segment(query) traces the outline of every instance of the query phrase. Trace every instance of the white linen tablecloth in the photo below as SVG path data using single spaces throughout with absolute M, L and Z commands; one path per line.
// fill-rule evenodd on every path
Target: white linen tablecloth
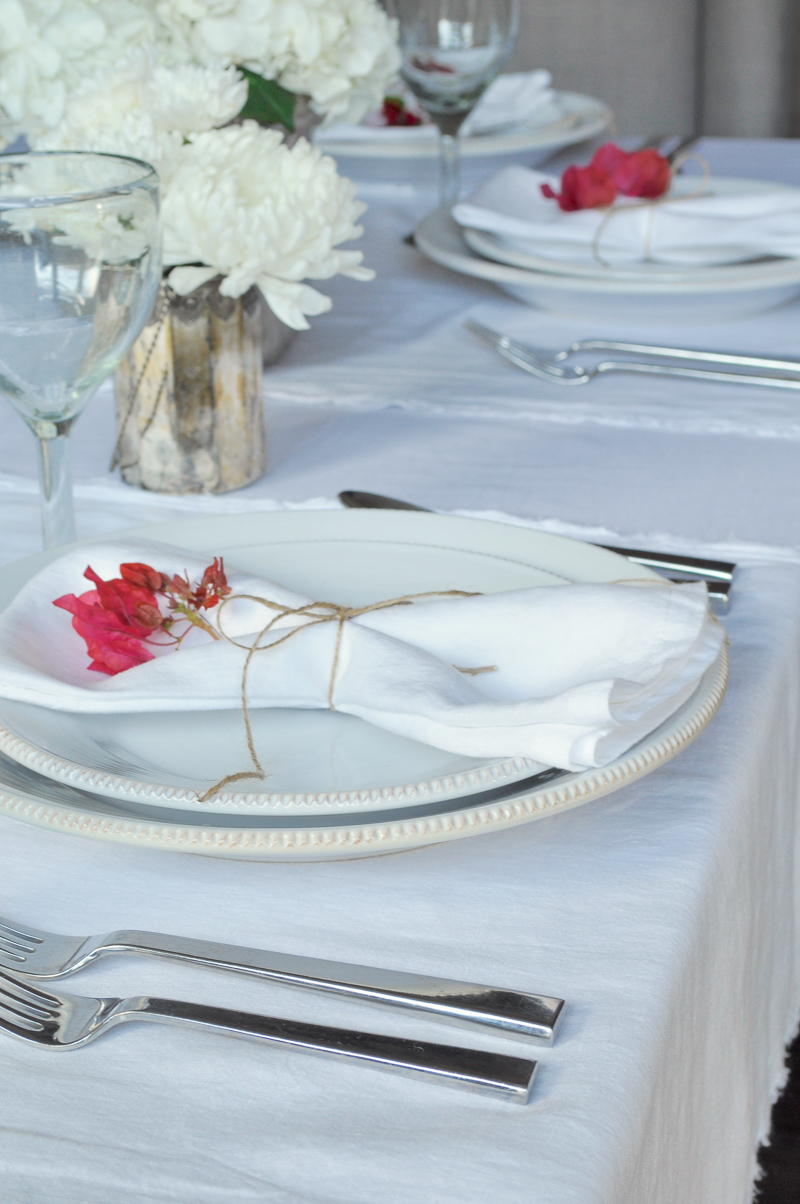
M 623 791 L 565 814 L 502 833 L 379 859 L 315 865 L 243 864 L 105 845 L 0 819 L 0 915 L 75 934 L 135 926 L 489 982 L 563 996 L 569 1005 L 555 1047 L 529 1050 L 542 1068 L 529 1107 L 521 1108 L 363 1069 L 161 1026 L 127 1026 L 79 1052 L 56 1054 L 0 1040 L 0 1197 L 11 1204 L 375 1204 L 485 1204 L 745 1204 L 751 1193 L 757 1142 L 768 1133 L 770 1103 L 782 1080 L 783 1044 L 795 1028 L 800 1002 L 798 875 L 798 735 L 800 687 L 800 398 L 679 382 L 603 381 L 568 401 L 507 368 L 457 330 L 461 317 L 476 304 L 491 306 L 498 323 L 541 323 L 553 338 L 583 334 L 583 324 L 537 316 L 489 289 L 422 261 L 399 240 L 433 195 L 420 186 L 368 184 L 367 257 L 381 274 L 374 285 L 332 281 L 336 306 L 267 378 L 272 434 L 271 473 L 255 487 L 230 497 L 172 499 L 130 491 L 104 472 L 113 437 L 108 394 L 99 396 L 76 427 L 79 534 L 87 537 L 173 516 L 303 504 L 328 505 L 339 488 L 370 488 L 436 507 L 494 513 L 580 536 L 730 555 L 740 563 L 730 615 L 732 683 L 718 718 L 683 756 Z M 108 959 L 63 985 L 79 994 L 157 994 L 522 1054 L 522 1043 L 168 963 Z M 4 562 L 37 549 L 38 513 L 30 435 L 8 409 L 0 451 L 0 557 Z M 800 145 L 712 142 L 705 148 L 716 172 L 800 181 Z M 800 305 L 761 318 L 689 332 L 695 344 L 792 351 Z

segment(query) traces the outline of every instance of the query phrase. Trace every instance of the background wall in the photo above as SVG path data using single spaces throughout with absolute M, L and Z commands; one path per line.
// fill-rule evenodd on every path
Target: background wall
M 511 69 L 544 66 L 552 69 L 557 87 L 594 94 L 608 103 L 617 115 L 619 133 L 708 133 L 751 136 L 800 134 L 800 0 L 522 0 L 521 35 Z

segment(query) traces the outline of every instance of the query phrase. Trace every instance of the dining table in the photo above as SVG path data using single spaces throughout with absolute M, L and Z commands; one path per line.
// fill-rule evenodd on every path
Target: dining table
M 800 1007 L 800 392 L 691 380 L 609 377 L 572 391 L 524 375 L 463 329 L 466 317 L 553 350 L 588 336 L 799 357 L 800 303 L 716 324 L 618 325 L 537 310 L 425 259 L 405 237 L 437 202 L 431 162 L 340 160 L 367 204 L 361 246 L 375 281 L 328 280 L 333 305 L 264 374 L 269 470 L 260 482 L 234 494 L 169 496 L 132 489 L 108 469 L 116 427 L 111 385 L 102 386 L 74 431 L 76 523 L 83 541 L 181 517 L 340 507 L 340 490 L 370 490 L 435 510 L 587 540 L 737 562 L 725 625 L 732 674 L 715 720 L 678 757 L 622 789 L 558 815 L 416 850 L 337 861 L 256 862 L 139 847 L 0 815 L 0 914 L 11 923 L 72 935 L 136 928 L 489 984 L 564 998 L 563 1023 L 549 1049 L 495 1032 L 447 1028 L 431 1018 L 164 959 L 104 958 L 68 981 L 66 990 L 95 996 L 154 995 L 534 1058 L 539 1071 L 526 1106 L 361 1067 L 174 1027 L 129 1024 L 84 1048 L 59 1052 L 0 1036 L 0 1197 L 9 1204 L 593 1204 L 741 1204 L 752 1200 L 773 1103 L 785 1082 L 784 1052 Z M 0 563 L 7 564 L 40 548 L 35 450 L 22 421 L 6 407 L 0 444 Z M 704 138 L 697 148 L 714 174 L 800 185 L 800 141 Z M 537 163 L 532 154 L 466 162 L 464 190 L 503 162 Z

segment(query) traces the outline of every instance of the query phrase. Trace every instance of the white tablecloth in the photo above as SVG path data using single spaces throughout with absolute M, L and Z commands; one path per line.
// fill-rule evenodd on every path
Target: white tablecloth
M 242 864 L 110 846 L 0 820 L 0 913 L 24 923 L 75 933 L 136 926 L 529 988 L 567 998 L 564 1028 L 552 1050 L 530 1049 L 542 1067 L 530 1106 L 522 1108 L 369 1071 L 161 1026 L 126 1027 L 79 1052 L 57 1054 L 0 1042 L 0 1195 L 11 1204 L 296 1204 L 418 1204 L 445 1201 L 461 1204 L 746 1204 L 754 1175 L 756 1143 L 768 1132 L 770 1102 L 782 1079 L 782 1050 L 800 1010 L 797 816 L 800 637 L 799 397 L 715 386 L 605 381 L 568 400 L 506 367 L 460 332 L 459 319 L 472 308 L 552 344 L 585 333 L 586 324 L 538 316 L 489 289 L 426 263 L 399 240 L 432 198 L 421 185 L 375 183 L 373 166 L 365 250 L 380 276 L 374 285 L 332 281 L 335 307 L 267 378 L 272 436 L 271 471 L 257 486 L 225 499 L 172 499 L 130 491 L 104 472 L 113 439 L 110 396 L 101 393 L 76 427 L 79 534 L 89 536 L 148 520 L 284 504 L 328 504 L 340 488 L 371 488 L 441 508 L 504 513 L 569 533 L 731 554 L 742 563 L 729 615 L 733 679 L 718 719 L 684 755 L 636 785 L 562 816 L 502 833 L 386 858 L 315 866 Z M 524 1045 L 165 962 L 102 962 L 71 981 L 71 990 L 100 994 L 152 993 L 521 1053 Z M 7 410 L 0 459 L 0 559 L 35 551 L 39 535 L 33 449 L 20 421 Z M 715 172 L 800 181 L 800 144 L 712 142 L 705 147 Z M 800 304 L 757 319 L 679 334 L 701 344 L 793 352 Z

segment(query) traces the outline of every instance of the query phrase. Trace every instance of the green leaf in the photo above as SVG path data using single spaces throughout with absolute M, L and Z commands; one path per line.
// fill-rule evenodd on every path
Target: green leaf
M 238 69 L 248 84 L 248 96 L 246 102 L 239 115 L 243 119 L 253 119 L 263 125 L 276 123 L 284 126 L 288 132 L 293 132 L 296 95 L 284 88 L 274 80 L 269 80 L 240 65 Z

